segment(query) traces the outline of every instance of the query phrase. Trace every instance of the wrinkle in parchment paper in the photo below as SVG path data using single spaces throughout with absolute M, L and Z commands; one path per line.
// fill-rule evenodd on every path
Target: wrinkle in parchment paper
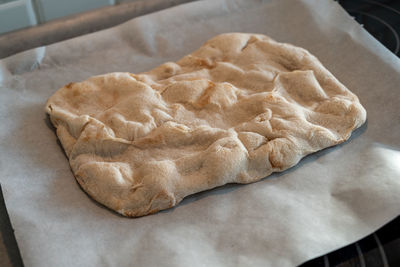
M 334 1 L 300 0 L 264 1 L 218 0 L 195 2 L 141 17 L 110 29 L 22 53 L 0 61 L 0 178 L 7 207 L 24 263 L 28 266 L 269 266 L 293 266 L 359 239 L 375 230 L 400 213 L 400 126 L 397 108 L 400 61 L 357 24 Z M 288 42 L 307 49 L 313 54 L 343 83 L 359 97 L 368 114 L 368 122 L 355 132 L 348 142 L 308 156 L 293 168 L 248 185 L 228 185 L 187 197 L 178 207 L 136 219 L 124 218 L 92 201 L 79 187 L 74 178 L 53 130 L 46 125 L 46 116 L 43 109 L 46 99 L 67 82 L 84 80 L 91 76 L 116 71 L 140 72 L 148 70 L 166 61 L 174 61 L 200 47 L 203 42 L 222 32 L 249 32 L 266 34 L 280 42 Z

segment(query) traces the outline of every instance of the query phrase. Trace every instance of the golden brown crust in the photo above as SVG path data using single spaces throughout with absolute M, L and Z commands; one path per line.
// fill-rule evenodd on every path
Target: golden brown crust
M 281 171 L 293 166 L 305 155 L 345 141 L 354 129 L 363 124 L 366 118 L 366 112 L 354 95 L 324 68 L 318 60 L 304 49 L 276 42 L 264 35 L 232 33 L 220 35 L 208 41 L 198 50 L 175 63 L 169 62 L 143 74 L 114 73 L 93 77 L 84 82 L 70 83 L 56 92 L 48 101 L 46 108 L 68 157 L 75 176 L 83 189 L 97 201 L 126 216 L 141 216 L 174 206 L 188 195 L 228 183 L 248 183 L 256 181 L 276 171 Z

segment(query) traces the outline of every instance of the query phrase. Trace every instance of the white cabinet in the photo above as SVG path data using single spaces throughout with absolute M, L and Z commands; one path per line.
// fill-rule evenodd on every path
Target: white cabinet
M 31 0 L 0 0 L 0 34 L 11 31 L 30 26 L 37 25 L 37 18 L 34 11 Z
M 0 34 L 46 22 L 55 19 L 87 11 L 98 8 L 116 4 L 116 0 L 0 0 Z M 131 2 L 136 0 L 127 0 Z
M 46 22 L 58 18 L 87 11 L 93 9 L 115 4 L 115 0 L 35 0 L 36 5 L 36 9 L 39 16 L 40 22 Z

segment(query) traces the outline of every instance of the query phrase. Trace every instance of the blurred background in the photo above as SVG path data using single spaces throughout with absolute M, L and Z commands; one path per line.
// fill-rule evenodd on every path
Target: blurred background
M 103 7 L 110 6 L 126 2 L 133 2 L 138 0 L 0 0 L 0 34 L 2 34 L 19 29 L 44 23 L 56 19 Z
M 195 0 L 0 0 L 0 59 L 25 50 L 53 43 L 120 24 L 134 17 Z M 400 55 L 400 0 L 323 0 L 327 1 L 336 1 L 358 22 L 370 33 L 392 52 L 398 56 Z
M 46 45 L 103 29 L 117 25 L 136 17 L 167 8 L 195 0 L 0 0 L 0 58 L 4 58 L 22 51 Z
M 195 0 L 0 0 L 0 59 L 31 48 L 42 46 L 113 26 L 121 23 L 140 15 L 145 14 Z M 379 41 L 391 51 L 398 56 L 400 55 L 400 0 L 323 0 L 327 1 L 336 1 L 358 22 Z

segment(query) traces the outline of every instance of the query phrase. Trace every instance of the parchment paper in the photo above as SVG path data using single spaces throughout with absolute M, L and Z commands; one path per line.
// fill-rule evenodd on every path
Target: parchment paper
M 303 0 L 255 1 L 219 0 L 195 2 L 141 17 L 114 28 L 19 54 L 1 61 L 0 128 L 0 177 L 7 207 L 24 262 L 28 266 L 292 266 L 360 239 L 400 214 L 400 117 L 398 110 L 400 75 L 400 61 L 365 31 L 333 1 Z M 196 49 L 208 39 L 220 33 L 233 31 L 264 33 L 279 41 L 291 43 L 305 48 L 318 57 L 327 68 L 352 91 L 357 94 L 368 113 L 368 122 L 353 134 L 348 142 L 306 157 L 296 167 L 249 185 L 229 185 L 188 197 L 175 208 L 137 219 L 124 218 L 92 201 L 79 187 L 75 181 L 62 150 L 43 110 L 46 101 L 58 88 L 71 81 L 81 81 L 93 75 L 116 71 L 142 72 L 166 61 L 175 60 Z

